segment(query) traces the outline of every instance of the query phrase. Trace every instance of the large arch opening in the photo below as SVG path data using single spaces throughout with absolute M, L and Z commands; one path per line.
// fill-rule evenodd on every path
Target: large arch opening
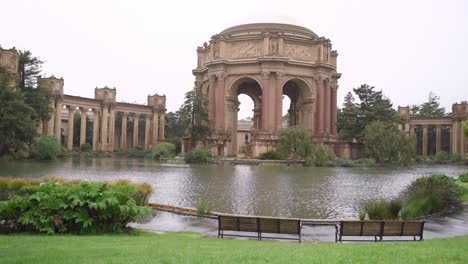
M 232 145 L 230 149 L 230 155 L 235 156 L 242 155 L 249 156 L 250 152 L 249 147 L 253 130 L 260 130 L 262 127 L 261 105 L 262 95 L 262 90 L 258 81 L 250 77 L 243 77 L 236 80 L 231 86 L 229 90 L 228 111 L 228 128 L 231 132 Z
M 311 89 L 306 82 L 300 79 L 295 78 L 289 80 L 283 85 L 282 94 L 283 95 L 282 102 L 282 110 L 283 118 L 282 127 L 292 127 L 296 126 L 303 127 L 307 129 L 312 129 L 313 121 L 312 119 L 313 117 L 312 113 L 313 109 L 312 104 L 313 102 Z

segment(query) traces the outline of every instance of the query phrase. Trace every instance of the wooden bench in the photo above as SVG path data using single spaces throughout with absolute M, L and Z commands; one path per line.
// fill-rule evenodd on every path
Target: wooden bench
M 301 243 L 301 223 L 300 219 L 282 218 L 261 217 L 255 216 L 244 216 L 236 215 L 218 214 L 218 237 L 224 238 L 224 236 L 251 237 L 260 240 L 263 238 L 297 240 Z M 263 234 L 275 234 L 296 235 L 299 237 L 288 237 L 266 236 Z M 254 234 L 247 235 L 241 234 L 237 234 L 237 232 L 256 233 Z M 228 230 L 228 234 L 224 232 Z
M 402 240 L 383 240 L 384 237 L 399 237 L 408 236 L 413 237 L 414 242 L 418 236 L 419 237 L 418 241 L 423 241 L 424 221 L 415 220 L 405 221 L 375 221 L 371 220 L 369 221 L 342 221 L 336 225 L 335 242 L 350 241 L 370 241 L 368 240 L 344 240 L 343 237 L 346 236 L 362 237 L 367 236 L 374 237 L 373 241 L 377 242 L 380 241 L 404 241 Z

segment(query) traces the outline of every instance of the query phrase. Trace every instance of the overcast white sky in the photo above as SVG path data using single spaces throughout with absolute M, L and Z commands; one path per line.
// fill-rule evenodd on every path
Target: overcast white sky
M 307 27 L 319 35 L 329 37 L 338 53 L 338 72 L 342 73 L 339 85 L 338 101 L 341 106 L 345 94 L 361 84 L 367 83 L 383 90 L 396 106 L 422 103 L 431 90 L 440 96 L 442 105 L 449 109 L 452 103 L 468 99 L 468 0 L 424 1 L 338 1 L 320 0 L 245 1 L 241 0 L 219 1 L 78 1 L 0 0 L 0 45 L 4 48 L 28 49 L 45 61 L 43 69 L 45 74 L 65 78 L 65 93 L 79 96 L 94 97 L 94 87 L 117 87 L 117 101 L 145 103 L 147 94 L 166 94 L 168 111 L 176 111 L 183 101 L 183 94 L 193 87 L 194 78 L 190 71 L 196 66 L 196 48 L 224 29 L 239 24 L 261 22 L 291 23 Z M 250 116 L 251 102 L 244 102 L 238 117 Z

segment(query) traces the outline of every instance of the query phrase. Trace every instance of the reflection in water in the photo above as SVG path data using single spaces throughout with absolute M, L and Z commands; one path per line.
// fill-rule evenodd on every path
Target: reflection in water
M 467 171 L 468 166 L 420 166 L 409 168 L 311 168 L 288 166 L 206 165 L 164 164 L 144 159 L 109 158 L 83 158 L 81 159 L 65 159 L 53 161 L 24 161 L 8 162 L 0 161 L 0 176 L 32 177 L 53 176 L 74 179 L 100 181 L 108 181 L 120 179 L 129 179 L 135 182 L 148 182 L 154 187 L 154 194 L 149 201 L 170 205 L 195 207 L 198 200 L 202 199 L 208 202 L 211 210 L 229 213 L 311 218 L 356 218 L 360 209 L 366 203 L 381 199 L 391 199 L 395 197 L 416 178 L 436 173 L 442 173 L 455 176 Z

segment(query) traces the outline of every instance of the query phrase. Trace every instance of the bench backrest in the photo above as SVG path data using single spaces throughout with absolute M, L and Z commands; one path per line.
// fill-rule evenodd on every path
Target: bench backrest
M 284 219 L 278 218 L 256 217 L 243 216 L 225 215 L 218 215 L 218 224 L 220 230 L 229 231 L 253 232 L 268 233 L 291 234 L 300 234 L 300 219 Z
M 341 221 L 340 225 L 340 229 L 341 235 L 346 236 L 418 236 L 422 235 L 424 226 L 424 221 L 376 221 L 370 220 L 368 221 Z

